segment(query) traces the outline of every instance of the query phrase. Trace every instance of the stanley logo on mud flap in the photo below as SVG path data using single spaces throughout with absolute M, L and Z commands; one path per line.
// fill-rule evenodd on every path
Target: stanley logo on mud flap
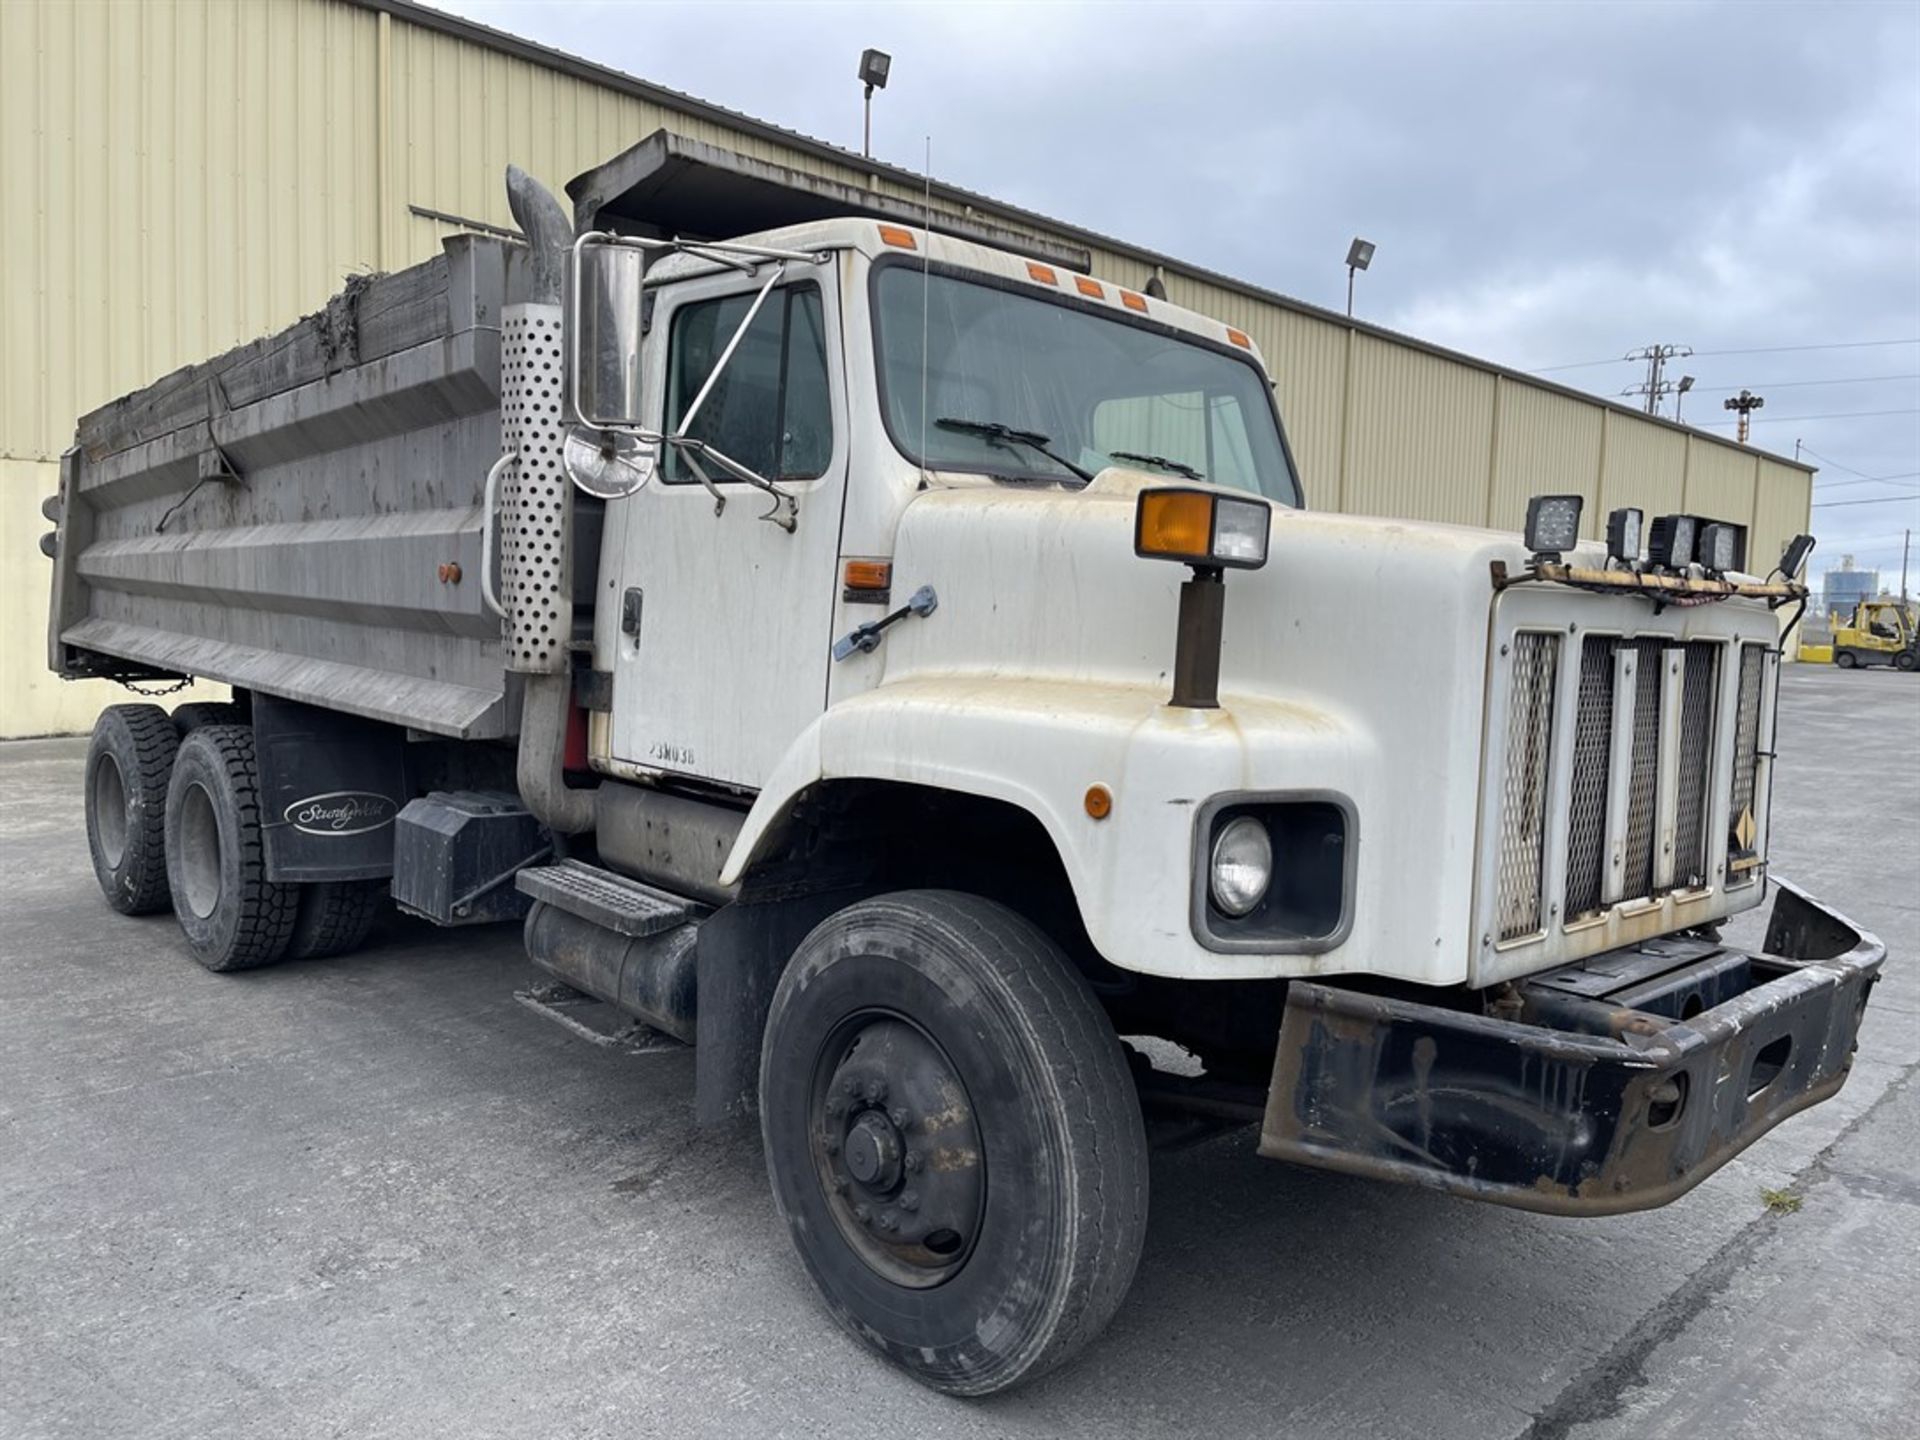
M 391 824 L 397 812 L 395 802 L 385 796 L 370 792 L 342 791 L 308 797 L 289 804 L 283 812 L 284 819 L 296 829 L 306 834 L 343 836 L 365 833 Z

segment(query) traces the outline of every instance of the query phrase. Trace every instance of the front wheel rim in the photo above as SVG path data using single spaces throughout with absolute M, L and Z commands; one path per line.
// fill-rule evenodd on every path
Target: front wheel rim
M 987 1178 L 985 1150 L 974 1109 L 958 1071 L 937 1041 L 916 1022 L 889 1011 L 866 1010 L 847 1017 L 834 1027 L 816 1054 L 808 1111 L 809 1146 L 828 1209 L 847 1244 L 876 1275 L 906 1288 L 927 1289 L 953 1278 L 971 1256 L 984 1216 Z

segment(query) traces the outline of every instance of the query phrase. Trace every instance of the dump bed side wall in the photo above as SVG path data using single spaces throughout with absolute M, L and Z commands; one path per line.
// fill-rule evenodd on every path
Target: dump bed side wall
M 441 734 L 481 739 L 513 732 L 515 699 L 504 679 L 499 624 L 480 595 L 484 478 L 500 452 L 500 318 L 512 245 L 462 236 L 438 258 L 394 275 L 355 280 L 323 311 L 276 335 L 168 376 L 85 417 L 64 466 L 51 638 L 53 668 L 69 674 L 125 673 L 140 666 L 198 676 Z

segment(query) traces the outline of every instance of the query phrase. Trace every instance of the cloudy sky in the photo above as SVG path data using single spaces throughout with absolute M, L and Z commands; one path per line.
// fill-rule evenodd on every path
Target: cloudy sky
M 1691 345 L 1686 418 L 1732 433 L 1722 400 L 1745 385 L 1765 395 L 1754 442 L 1822 465 L 1815 496 L 1822 571 L 1844 551 L 1897 573 L 1902 528 L 1920 525 L 1920 6 L 1909 3 L 1709 5 L 1181 4 L 631 4 L 613 0 L 437 0 L 443 8 L 834 143 L 860 145 L 859 50 L 871 44 L 894 54 L 891 86 L 875 99 L 875 155 L 917 171 L 929 138 L 936 177 L 1321 304 L 1343 305 L 1347 241 L 1360 233 L 1380 246 L 1373 270 L 1360 278 L 1359 313 L 1400 330 L 1610 396 L 1644 378 L 1643 368 L 1611 358 L 1655 341 Z

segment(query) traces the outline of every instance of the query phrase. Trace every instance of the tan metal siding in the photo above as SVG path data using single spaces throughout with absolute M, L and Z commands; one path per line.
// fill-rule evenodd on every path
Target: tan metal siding
M 1687 436 L 1683 433 L 1636 420 L 1618 412 L 1605 413 L 1605 451 L 1600 492 L 1600 512 L 1624 506 L 1639 506 L 1650 516 L 1683 509 Z
M 1756 456 L 1690 437 L 1686 462 L 1686 482 L 1683 508 L 1688 512 L 1710 519 L 1721 519 L 1744 525 L 1749 525 L 1754 503 Z
M 1348 425 L 1348 457 L 1340 508 L 1349 512 L 1478 525 L 1484 520 L 1492 441 L 1494 376 L 1361 334 L 1355 340 Z
M 1488 490 L 1484 525 L 1511 530 L 1523 527 L 1528 499 L 1537 494 L 1580 494 L 1584 502 L 1582 530 L 1589 538 L 1602 533 L 1604 518 L 1599 492 L 1599 465 L 1603 410 L 1560 394 L 1505 380 L 1500 381 L 1492 483 Z
M 77 415 L 176 366 L 251 338 L 322 304 L 350 270 L 373 262 L 373 191 L 368 184 L 375 17 L 356 7 L 323 0 L 152 0 L 144 4 L 0 4 L 0 101 L 6 122 L 0 148 L 0 214 L 6 214 L 4 275 L 0 275 L 0 342 L 8 359 L 0 400 L 0 455 L 54 459 L 70 440 Z

